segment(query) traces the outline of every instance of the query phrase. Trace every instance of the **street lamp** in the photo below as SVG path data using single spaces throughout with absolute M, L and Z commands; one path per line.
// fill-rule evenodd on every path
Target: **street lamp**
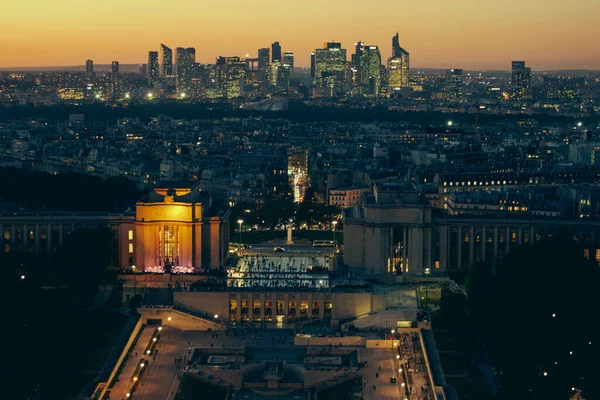
M 239 224 L 239 242 L 241 245 L 242 241 L 242 227 L 243 221 L 242 219 L 238 219 L 237 223 Z
M 137 269 L 136 265 L 132 265 L 132 269 L 134 278 L 134 299 L 136 296 L 136 267 Z
M 215 325 L 215 332 L 217 329 L 217 320 L 219 316 L 220 315 L 216 314 L 214 315 L 215 323 L 214 321 Z
M 333 233 L 333 239 L 334 249 L 334 253 L 335 255 L 336 245 L 336 235 L 335 237 L 336 231 L 336 226 L 338 222 L 339 221 L 336 220 L 332 221 Z
M 425 284 L 426 292 L 426 298 L 425 302 L 427 308 L 428 306 L 428 285 L 426 280 Z M 431 271 L 430 268 L 425 268 L 425 269 L 424 273 L 427 278 L 429 276 Z

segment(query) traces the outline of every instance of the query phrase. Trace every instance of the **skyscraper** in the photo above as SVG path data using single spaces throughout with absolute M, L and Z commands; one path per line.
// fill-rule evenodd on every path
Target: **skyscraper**
M 265 88 L 269 80 L 270 50 L 269 48 L 259 48 L 258 51 L 258 67 L 260 78 L 261 83 Z
M 163 77 L 173 75 L 173 54 L 172 49 L 161 43 L 160 52 L 160 76 Z
M 147 71 L 149 84 L 151 85 L 158 80 L 159 76 L 159 70 L 158 51 L 149 51 L 148 56 L 148 64 Z
M 86 61 L 86 79 L 90 82 L 94 80 L 94 75 L 95 77 L 94 71 L 93 60 L 89 59 L 87 60 Z
M 511 89 L 511 97 L 517 100 L 531 100 L 532 96 L 531 83 L 531 69 L 527 67 L 525 61 L 513 61 L 512 64 Z
M 396 90 L 403 87 L 409 87 L 409 80 L 410 56 L 408 52 L 399 45 L 399 34 L 397 33 L 392 39 L 392 56 L 388 60 L 388 77 L 389 81 L 388 86 L 389 90 L 388 93 L 391 94 Z M 390 68 L 393 67 L 393 74 Z
M 311 52 L 311 77 L 314 83 L 316 68 L 316 54 L 313 50 L 313 52 Z
M 315 88 L 317 96 L 334 96 L 343 94 L 345 82 L 346 64 L 346 49 L 341 48 L 341 43 L 337 42 L 328 42 L 323 49 L 315 49 L 315 70 L 313 84 Z
M 176 58 L 175 62 L 176 70 L 176 88 L 178 92 L 185 93 L 190 90 L 195 64 L 195 48 L 186 48 L 176 47 Z
M 355 43 L 355 52 L 351 57 L 352 66 L 357 70 L 361 69 L 360 68 L 360 58 L 362 55 L 364 47 L 364 42 L 363 42 L 359 40 L 359 41 Z
M 121 98 L 122 87 L 122 83 L 121 78 L 119 72 L 119 62 L 114 60 L 111 64 L 110 85 L 110 97 L 114 100 Z
M 246 68 L 246 64 L 244 60 L 240 59 L 240 57 L 227 57 L 225 66 L 226 76 L 225 93 L 227 98 L 229 99 L 243 96 L 244 92 L 243 90 L 244 86 Z
M 282 60 L 281 53 L 281 47 L 279 43 L 280 42 L 274 42 L 272 45 L 272 52 L 271 50 L 272 58 L 272 63 L 279 62 L 280 64 Z
M 284 55 L 283 66 L 285 67 L 289 67 L 290 73 L 290 79 L 293 78 L 294 74 L 294 53 L 292 52 L 285 52 Z
M 381 88 L 381 55 L 378 46 L 364 46 L 360 59 L 360 68 L 359 70 L 361 86 L 361 93 L 365 95 L 374 96 L 379 96 Z
M 448 100 L 455 101 L 459 101 L 462 99 L 464 82 L 463 81 L 463 69 L 453 69 L 446 72 L 446 76 L 445 87 L 446 96 Z

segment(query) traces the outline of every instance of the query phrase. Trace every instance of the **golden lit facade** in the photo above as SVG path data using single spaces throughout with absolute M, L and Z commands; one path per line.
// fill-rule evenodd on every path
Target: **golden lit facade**
M 224 261 L 228 245 L 228 230 L 227 219 L 230 211 L 226 210 L 211 215 L 212 208 L 210 197 L 201 192 L 198 185 L 191 188 L 156 189 L 144 200 L 136 204 L 135 237 L 136 248 L 135 253 L 135 262 L 137 267 L 147 272 L 192 272 L 209 268 L 219 268 Z

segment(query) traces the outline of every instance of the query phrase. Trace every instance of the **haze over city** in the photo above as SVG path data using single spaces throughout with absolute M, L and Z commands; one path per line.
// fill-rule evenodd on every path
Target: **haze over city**
M 53 66 L 82 65 L 86 59 L 94 59 L 97 64 L 107 64 L 116 59 L 123 64 L 138 64 L 146 62 L 148 50 L 158 49 L 159 44 L 197 48 L 197 62 L 212 63 L 217 56 L 256 56 L 257 49 L 279 40 L 284 49 L 296 53 L 296 66 L 310 66 L 310 51 L 329 41 L 341 42 L 346 49 L 358 41 L 381 46 L 384 59 L 389 56 L 389 37 L 398 30 L 402 46 L 411 50 L 412 68 L 510 69 L 510 60 L 527 59 L 533 70 L 579 69 L 598 69 L 600 65 L 600 51 L 590 51 L 589 40 L 600 37 L 597 17 L 600 13 L 600 2 L 593 0 L 560 1 L 510 0 L 481 2 L 473 0 L 410 2 L 382 0 L 366 5 L 352 2 L 307 0 L 302 2 L 284 2 L 272 0 L 253 2 L 238 0 L 224 2 L 183 0 L 176 3 L 160 0 L 141 0 L 89 2 L 27 0 L 7 2 L 3 6 L 0 27 L 0 67 Z

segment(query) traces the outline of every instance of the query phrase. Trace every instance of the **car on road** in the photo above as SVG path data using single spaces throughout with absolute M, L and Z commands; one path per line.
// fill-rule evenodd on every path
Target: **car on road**
M 390 379 L 390 383 L 395 384 L 397 381 L 396 377 L 392 376 Z
M 285 248 L 281 247 L 275 247 L 274 250 L 274 252 L 284 252 L 286 251 Z

